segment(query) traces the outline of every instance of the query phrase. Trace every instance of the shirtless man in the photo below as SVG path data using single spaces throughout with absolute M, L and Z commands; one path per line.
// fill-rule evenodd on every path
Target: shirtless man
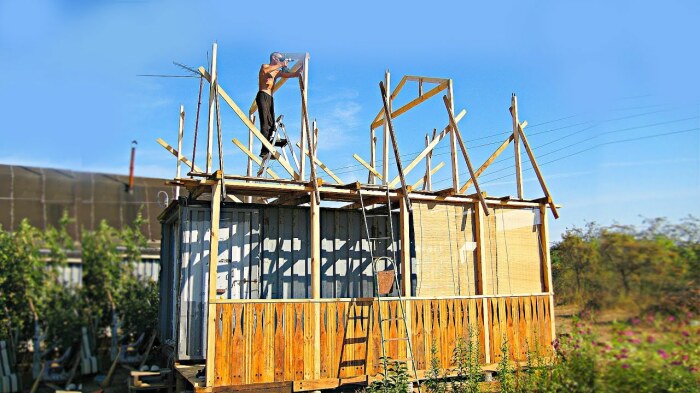
M 274 101 L 272 95 L 272 88 L 277 77 L 290 78 L 299 77 L 301 74 L 301 68 L 294 73 L 286 72 L 286 68 L 289 60 L 285 60 L 284 55 L 278 52 L 273 52 L 270 56 L 270 64 L 263 64 L 260 69 L 259 74 L 259 92 L 257 93 L 256 100 L 260 122 L 260 131 L 272 144 L 272 137 L 275 126 Z M 263 145 L 260 155 L 262 158 L 268 153 L 268 149 Z M 283 146 L 288 142 L 285 140 L 280 140 L 277 144 Z

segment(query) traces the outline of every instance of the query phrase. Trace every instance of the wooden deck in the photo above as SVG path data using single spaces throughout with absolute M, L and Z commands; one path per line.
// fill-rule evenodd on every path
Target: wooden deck
M 215 353 L 215 387 L 267 384 L 275 385 L 280 382 L 291 382 L 295 391 L 337 387 L 347 383 L 365 383 L 381 371 L 381 352 L 377 301 L 373 299 L 325 299 L 321 300 L 273 300 L 219 301 L 216 306 Z M 414 355 L 419 371 L 424 371 L 429 367 L 432 342 L 436 344 L 438 351 L 437 355 L 443 368 L 451 367 L 451 356 L 458 338 L 468 338 L 470 326 L 476 334 L 482 364 L 495 364 L 502 358 L 501 345 L 504 339 L 508 340 L 511 359 L 523 361 L 537 341 L 544 357 L 548 355 L 551 341 L 551 326 L 550 293 L 518 296 L 476 296 L 433 299 L 415 298 L 406 301 Z M 393 359 L 406 359 L 406 342 L 396 341 L 387 344 L 387 356 Z M 382 301 L 383 317 L 397 316 L 400 311 L 398 300 Z M 400 321 L 385 321 L 385 330 L 389 337 L 402 337 Z

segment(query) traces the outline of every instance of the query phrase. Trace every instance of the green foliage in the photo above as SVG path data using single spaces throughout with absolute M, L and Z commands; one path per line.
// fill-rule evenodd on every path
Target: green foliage
M 583 229 L 575 228 L 568 230 L 552 248 L 552 259 L 555 290 L 559 303 L 575 303 L 588 308 L 636 307 L 639 313 L 651 310 L 664 310 L 669 313 L 678 315 L 688 311 L 699 312 L 700 307 L 700 221 L 691 215 L 677 224 L 672 224 L 663 219 L 646 220 L 641 229 L 632 226 L 616 225 L 605 227 L 589 224 Z
M 516 386 L 515 369 L 509 357 L 509 348 L 507 339 L 504 335 L 502 339 L 502 344 L 500 349 L 502 353 L 501 359 L 499 360 L 497 369 L 498 379 L 500 386 L 500 393 L 512 393 L 516 392 Z
M 405 362 L 395 361 L 390 359 L 386 359 L 388 364 L 386 373 L 380 373 L 383 379 L 372 382 L 366 390 L 369 393 L 406 393 L 411 385 L 407 368 Z M 380 360 L 385 361 L 384 356 Z
M 426 375 L 426 379 L 423 384 L 423 387 L 426 388 L 428 393 L 445 393 L 447 389 L 446 379 L 444 377 L 444 372 L 441 368 L 440 361 L 438 355 L 438 349 L 436 341 L 434 337 L 431 346 L 431 351 L 430 366 Z
M 456 366 L 457 376 L 452 382 L 452 391 L 460 393 L 476 393 L 480 392 L 479 383 L 482 379 L 482 372 L 479 360 L 479 349 L 474 329 L 470 324 L 467 338 L 458 338 L 453 354 L 453 362 Z

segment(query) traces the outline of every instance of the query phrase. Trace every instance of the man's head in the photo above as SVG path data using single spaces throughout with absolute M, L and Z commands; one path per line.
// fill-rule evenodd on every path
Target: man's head
M 281 63 L 284 59 L 284 55 L 282 53 L 278 52 L 274 52 L 270 54 L 270 64 L 274 65 L 277 64 Z

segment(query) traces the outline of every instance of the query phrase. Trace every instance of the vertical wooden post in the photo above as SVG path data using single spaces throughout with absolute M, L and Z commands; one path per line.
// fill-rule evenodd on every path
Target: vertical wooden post
M 550 249 L 549 244 L 549 234 L 547 208 L 545 204 L 540 204 L 540 221 L 541 225 L 540 232 L 540 239 L 543 258 L 542 262 L 543 266 L 543 291 L 549 293 L 550 318 L 551 330 L 551 339 L 552 343 L 556 339 L 554 307 L 554 295 Z
M 406 336 L 409 340 L 409 345 L 413 345 L 412 339 L 412 305 L 410 300 L 411 294 L 411 264 L 410 241 L 410 213 L 409 208 L 406 202 L 407 198 L 400 198 L 399 208 L 400 228 L 399 228 L 401 256 L 401 264 L 400 268 L 401 274 L 401 291 L 404 301 L 404 305 L 406 329 Z
M 451 157 L 452 169 L 453 191 L 455 194 L 459 192 L 459 171 L 457 155 L 457 145 L 456 132 L 453 126 L 450 129 L 450 151 Z M 449 79 L 448 86 L 448 94 L 447 94 L 450 99 L 452 113 L 454 113 L 453 86 L 452 79 Z
M 390 142 L 389 129 L 388 124 L 389 120 L 385 113 L 384 119 L 383 132 L 384 130 L 383 149 L 383 155 L 382 159 L 383 165 L 382 175 L 383 179 L 383 184 L 388 184 L 389 180 L 388 178 L 389 168 L 389 146 Z M 388 111 L 391 115 L 392 107 L 391 91 L 390 82 L 390 73 L 388 69 L 385 72 L 385 85 L 386 93 L 388 104 Z
M 214 362 L 215 358 L 216 326 L 216 297 L 218 254 L 218 236 L 220 221 L 221 193 L 222 184 L 217 177 L 221 176 L 221 171 L 216 171 L 217 182 L 211 186 L 211 192 L 212 196 L 211 207 L 210 235 L 209 244 L 209 263 L 208 292 L 207 339 L 206 362 L 206 386 L 209 387 L 213 386 L 215 381 L 215 369 Z
M 477 244 L 476 255 L 476 270 L 477 284 L 475 289 L 476 295 L 485 295 L 484 287 L 486 270 L 485 267 L 485 249 L 486 243 L 484 227 L 484 221 L 485 213 L 483 207 L 479 202 L 474 202 L 476 240 Z M 484 329 L 484 346 L 485 364 L 491 364 L 490 347 L 490 331 L 488 309 L 488 304 L 489 300 L 486 298 L 482 298 L 482 314 Z
M 210 73 L 211 78 L 210 81 L 209 109 L 207 137 L 207 150 L 205 171 L 208 174 L 212 173 L 212 161 L 213 139 L 213 131 L 216 118 L 216 95 L 217 73 L 216 62 L 217 64 L 217 44 L 214 42 L 212 50 L 212 61 Z
M 376 169 L 376 137 L 375 130 L 370 125 L 370 165 Z M 368 180 L 368 184 L 375 184 L 376 178 L 372 171 L 369 171 Z
M 247 159 L 247 169 L 246 174 L 249 178 L 253 176 L 253 161 L 250 156 Z M 248 150 L 253 152 L 253 143 L 254 139 L 253 132 L 250 128 L 248 131 Z M 245 196 L 245 203 L 253 203 L 253 197 L 251 196 Z M 250 113 L 249 117 L 252 124 L 256 123 L 255 122 L 255 115 L 251 114 Z
M 306 157 L 306 150 L 307 146 L 303 143 L 306 139 L 307 132 L 311 132 L 307 128 L 307 123 L 304 119 L 304 110 L 302 107 L 301 122 L 301 130 L 300 139 L 301 143 L 300 150 L 300 157 L 299 178 L 296 180 L 302 181 L 305 179 Z M 302 86 L 303 86 L 302 96 L 306 103 L 308 103 L 308 74 L 309 54 L 306 53 L 303 60 L 303 70 L 302 77 L 304 82 Z M 308 106 L 306 109 L 308 114 Z M 311 165 L 313 165 L 313 161 L 311 161 Z
M 321 253 L 320 212 L 320 202 L 316 197 L 313 190 L 310 196 L 310 243 L 311 263 L 311 297 L 315 300 L 321 299 L 320 287 L 321 289 Z M 314 305 L 314 347 L 317 349 L 314 352 L 314 370 L 313 375 L 314 379 L 319 379 L 321 367 L 320 350 L 320 327 L 321 321 L 320 308 L 320 304 L 317 300 Z M 314 148 L 310 145 L 310 149 Z
M 182 155 L 182 143 L 184 132 L 184 124 L 185 116 L 184 107 L 182 104 L 180 107 L 179 121 L 178 144 L 178 148 L 176 170 L 176 179 L 179 179 L 181 175 L 181 168 L 180 170 Z M 175 186 L 175 199 L 179 199 L 179 186 Z
M 517 97 L 513 92 L 511 99 L 511 105 L 510 109 L 512 117 L 513 130 L 514 142 L 515 162 L 516 172 L 516 181 L 517 193 L 518 199 L 523 199 L 522 169 L 521 166 L 520 143 L 519 130 L 518 132 L 519 122 L 517 108 Z
M 423 190 L 430 190 L 431 188 L 431 180 L 430 176 L 431 166 L 431 153 L 428 153 L 425 158 L 426 167 L 425 176 L 425 180 L 423 186 Z M 426 148 L 427 148 L 430 142 L 428 135 L 427 133 L 425 136 L 425 144 Z

